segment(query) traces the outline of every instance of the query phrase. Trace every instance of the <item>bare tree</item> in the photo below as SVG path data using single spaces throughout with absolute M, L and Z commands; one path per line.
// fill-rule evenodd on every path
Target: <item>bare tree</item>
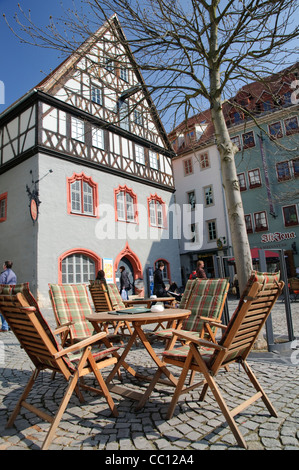
M 243 84 L 263 78 L 288 65 L 285 60 L 290 56 L 293 63 L 295 49 L 292 42 L 298 35 L 299 30 L 296 19 L 297 0 L 93 0 L 82 1 L 83 10 L 68 12 L 61 23 L 51 20 L 48 30 L 43 31 L 33 24 L 29 17 L 24 24 L 18 18 L 19 30 L 28 32 L 31 43 L 59 49 L 71 53 L 76 39 L 85 39 L 104 19 L 116 27 L 115 19 L 112 15 L 116 13 L 125 32 L 126 38 L 119 26 L 117 39 L 132 50 L 138 68 L 142 71 L 145 81 L 164 120 L 170 118 L 173 124 L 210 107 L 215 131 L 216 142 L 220 154 L 222 175 L 237 271 L 241 290 L 245 285 L 252 269 L 252 262 L 244 218 L 243 208 L 234 159 L 237 149 L 230 138 L 222 106 Z

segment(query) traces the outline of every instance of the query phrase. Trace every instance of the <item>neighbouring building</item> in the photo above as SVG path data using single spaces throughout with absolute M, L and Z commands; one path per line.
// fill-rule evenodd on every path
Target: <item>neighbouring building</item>
M 227 120 L 230 130 L 231 137 L 239 149 L 235 158 L 246 221 L 248 237 L 251 248 L 258 248 L 268 250 L 281 249 L 285 251 L 287 268 L 289 277 L 296 276 L 296 269 L 299 265 L 299 248 L 298 244 L 299 230 L 299 214 L 298 210 L 299 192 L 299 108 L 296 90 L 299 86 L 299 66 L 295 66 L 281 74 L 269 77 L 263 82 L 255 82 L 245 86 L 238 92 L 227 108 Z M 251 118 L 246 118 L 245 109 L 250 113 Z M 276 259 L 272 259 L 273 269 Z
M 176 203 L 181 207 L 181 229 L 180 246 L 182 273 L 185 282 L 196 268 L 197 260 L 202 259 L 205 264 L 205 270 L 208 277 L 215 277 L 215 256 L 232 256 L 230 234 L 221 175 L 219 154 L 215 142 L 213 125 L 211 119 L 210 110 L 192 117 L 178 126 L 169 134 L 169 138 L 177 155 L 172 161 L 176 192 Z
M 124 265 L 129 272 L 137 294 L 144 286 L 145 294 L 149 293 L 148 276 L 160 259 L 165 263 L 164 276 L 166 282 L 175 282 L 181 286 L 180 263 L 174 195 L 174 183 L 171 162 L 173 152 L 167 136 L 145 84 L 132 55 L 123 40 L 124 34 L 116 16 L 113 17 L 37 86 L 3 112 L 0 117 L 0 256 L 2 260 L 12 259 L 19 282 L 29 281 L 31 289 L 43 306 L 48 304 L 48 283 L 85 283 L 94 278 L 99 269 L 105 269 L 107 280 L 118 282 L 119 265 Z
M 256 82 L 246 85 L 230 100 L 224 104 L 224 111 L 231 138 L 238 148 L 235 159 L 244 209 L 248 237 L 251 249 L 263 249 L 276 255 L 275 249 L 283 249 L 286 256 L 288 276 L 296 276 L 296 270 L 299 266 L 299 249 L 297 242 L 299 231 L 298 203 L 299 197 L 299 147 L 298 94 L 299 84 L 298 77 L 299 69 L 296 65 L 282 73 L 268 78 L 261 82 Z M 203 210 L 202 217 L 197 221 L 185 218 L 184 233 L 180 245 L 181 260 L 184 278 L 187 278 L 194 268 L 198 259 L 203 258 L 208 276 L 214 276 L 215 256 L 224 256 L 227 261 L 233 256 L 225 200 L 222 188 L 219 154 L 215 143 L 214 130 L 209 110 L 192 117 L 178 126 L 169 136 L 177 156 L 173 160 L 173 165 L 177 202 L 180 206 L 187 205 L 190 213 L 194 212 L 195 204 L 200 204 Z M 270 270 L 276 269 L 277 259 L 269 255 L 267 266 Z M 226 274 L 233 274 L 226 262 Z M 254 266 L 258 266 L 254 257 Z

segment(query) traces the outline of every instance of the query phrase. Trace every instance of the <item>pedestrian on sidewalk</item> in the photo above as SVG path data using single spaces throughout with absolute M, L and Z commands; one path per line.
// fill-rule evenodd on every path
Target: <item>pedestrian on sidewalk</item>
M 13 265 L 12 261 L 5 261 L 3 265 L 3 270 L 1 274 L 0 275 L 0 284 L 9 285 L 16 285 L 17 281 L 17 279 L 16 275 L 12 269 L 12 265 Z M 0 315 L 1 317 L 2 324 L 0 332 L 5 332 L 9 331 L 9 327 L 6 321 L 2 315 Z

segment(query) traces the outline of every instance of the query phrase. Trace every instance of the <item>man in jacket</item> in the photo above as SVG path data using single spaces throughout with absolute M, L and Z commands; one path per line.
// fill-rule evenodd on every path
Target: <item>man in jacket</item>
M 0 275 L 0 286 L 1 284 L 10 285 L 14 285 L 17 283 L 17 279 L 16 275 L 12 269 L 13 262 L 9 261 L 5 261 L 3 265 L 3 269 L 4 269 Z M 2 315 L 0 315 L 1 316 L 2 326 L 0 332 L 6 332 L 10 330 L 6 321 Z

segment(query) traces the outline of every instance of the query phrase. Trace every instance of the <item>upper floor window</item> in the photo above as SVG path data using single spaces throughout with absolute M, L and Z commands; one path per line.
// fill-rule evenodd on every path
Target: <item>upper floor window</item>
M 145 164 L 145 160 L 144 147 L 143 147 L 139 145 L 135 145 L 135 150 L 136 162 L 143 164 Z
M 237 174 L 239 183 L 240 191 L 245 191 L 247 188 L 245 174 L 244 172 Z
M 195 191 L 191 191 L 187 193 L 188 201 L 189 205 L 190 203 L 191 209 L 192 209 L 196 208 L 195 207 L 196 202 Z
M 281 122 L 276 122 L 272 124 L 268 125 L 270 137 L 273 139 L 282 138 L 283 136 L 283 134 Z
M 72 116 L 71 119 L 71 137 L 82 142 L 84 142 L 84 121 L 78 118 Z
M 80 215 L 93 216 L 97 216 L 97 185 L 88 177 L 83 173 L 79 174 L 75 174 L 70 178 L 68 178 L 68 213 Z
M 231 136 L 231 141 L 236 145 L 239 151 L 241 150 L 241 148 L 240 137 L 238 136 L 233 136 L 232 138 Z
M 105 57 L 104 60 L 104 65 L 105 69 L 109 72 L 114 73 L 115 67 L 115 65 L 113 59 L 109 57 Z
M 133 113 L 133 115 L 134 123 L 139 125 L 142 126 L 143 126 L 143 118 L 142 114 L 140 110 L 135 109 Z
M 278 181 L 285 181 L 291 179 L 291 175 L 289 163 L 288 161 L 283 161 L 285 162 L 280 162 L 276 164 L 276 168 L 277 176 Z
M 211 185 L 204 187 L 204 194 L 205 206 L 209 206 L 214 204 L 213 190 L 212 185 Z
M 122 66 L 120 66 L 120 78 L 126 82 L 128 82 L 128 69 L 126 67 Z
M 128 102 L 124 101 L 118 101 L 119 117 L 119 124 L 122 129 L 129 131 L 130 129 L 129 110 L 129 106 Z
M 283 212 L 284 222 L 285 226 L 289 226 L 298 225 L 298 214 L 297 210 L 296 205 L 291 205 L 283 207 Z
M 261 182 L 260 171 L 259 169 L 256 169 L 248 171 L 249 185 L 250 189 L 261 186 Z
M 284 122 L 286 130 L 286 134 L 288 135 L 292 134 L 297 133 L 299 132 L 298 120 L 296 116 L 295 116 L 288 119 L 284 120 Z
M 212 221 L 207 221 L 208 235 L 208 239 L 209 241 L 213 241 L 217 239 L 216 222 L 215 220 L 210 220 Z
M 115 189 L 116 207 L 116 213 L 118 221 L 123 221 L 133 223 L 137 223 L 137 197 L 135 193 L 130 189 L 126 186 L 120 186 L 116 191 Z
M 0 222 L 4 222 L 6 220 L 7 216 L 7 192 L 0 195 Z
M 102 91 L 102 89 L 97 87 L 93 85 L 91 87 L 91 99 L 93 102 L 98 104 L 101 105 L 103 104 Z
M 208 153 L 202 153 L 204 154 L 200 154 L 199 159 L 200 167 L 201 169 L 205 169 L 210 167 L 210 161 Z
M 296 159 L 292 160 L 293 167 L 293 171 L 295 178 L 298 177 L 299 177 L 299 159 Z
M 252 131 L 242 134 L 243 144 L 243 148 L 245 149 L 256 146 L 255 145 L 255 142 L 254 135 L 253 131 Z
M 192 158 L 189 158 L 183 161 L 184 169 L 184 174 L 185 176 L 189 175 L 193 173 L 193 167 Z
M 268 230 L 268 225 L 266 212 L 265 211 L 261 211 L 261 212 L 254 213 L 255 229 L 257 231 L 263 231 Z
M 161 228 L 166 226 L 166 221 L 165 204 L 161 198 L 156 195 L 148 198 L 148 202 L 149 216 L 150 226 L 159 227 Z
M 151 150 L 149 152 L 149 159 L 150 167 L 154 169 L 158 169 L 158 153 Z
M 104 149 L 104 130 L 100 128 L 92 127 L 92 145 L 95 147 L 102 149 Z

